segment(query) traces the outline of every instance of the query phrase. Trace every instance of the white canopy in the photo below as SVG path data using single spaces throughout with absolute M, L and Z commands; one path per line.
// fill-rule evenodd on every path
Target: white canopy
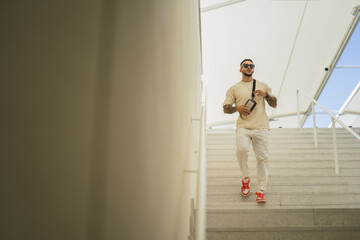
M 359 14 L 353 15 L 352 10 L 360 4 L 360 0 L 258 0 L 218 1 L 202 0 L 202 41 L 204 81 L 207 88 L 208 115 L 207 119 L 209 124 L 228 121 L 232 122 L 236 119 L 237 115 L 227 115 L 222 112 L 222 105 L 228 88 L 242 79 L 239 70 L 239 63 L 246 58 L 252 58 L 256 66 L 254 78 L 267 83 L 278 98 L 278 107 L 275 109 L 267 108 L 268 117 L 278 119 L 271 122 L 271 127 L 298 127 L 296 90 L 300 88 L 310 96 L 317 99 L 346 43 L 349 34 L 358 20 Z M 300 96 L 300 111 L 304 112 L 310 109 L 310 100 Z M 226 6 L 219 7 L 218 3 L 230 4 Z M 359 103 L 358 99 L 352 101 Z M 214 5 L 214 9 L 208 8 Z

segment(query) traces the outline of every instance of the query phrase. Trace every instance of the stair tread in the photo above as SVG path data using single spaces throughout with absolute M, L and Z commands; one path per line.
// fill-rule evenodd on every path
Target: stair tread
M 271 129 L 269 137 L 269 179 L 266 194 L 267 204 L 256 203 L 256 197 L 254 193 L 257 185 L 256 161 L 252 148 L 249 152 L 249 170 L 252 181 L 252 194 L 246 198 L 240 195 L 241 176 L 236 157 L 236 145 L 234 129 L 221 131 L 209 130 L 207 134 L 207 202 L 206 206 L 208 217 L 215 218 L 208 222 L 207 232 L 212 235 L 209 239 L 225 239 L 229 234 L 233 234 L 230 239 L 238 239 L 238 232 L 258 232 L 258 234 L 273 233 L 268 239 L 277 239 L 276 232 L 294 232 L 301 233 L 314 232 L 321 233 L 323 238 L 326 232 L 338 234 L 347 232 L 360 234 L 360 142 L 344 129 L 336 129 L 340 175 L 335 175 L 333 146 L 331 129 L 317 129 L 318 139 L 318 147 L 314 147 L 313 129 Z M 256 214 L 278 214 L 274 221 L 263 220 L 262 224 L 248 227 L 243 225 L 243 214 L 237 218 L 233 215 L 241 213 L 253 217 L 252 221 L 256 220 Z M 333 223 L 326 224 L 327 218 L 323 218 L 324 223 L 316 225 L 316 221 L 309 215 L 313 213 L 331 214 Z M 302 221 L 300 225 L 295 224 L 298 219 L 291 219 L 290 223 L 286 222 L 289 213 Z M 277 220 L 280 226 L 273 226 Z M 360 128 L 352 130 L 360 133 Z M 223 215 L 230 214 L 227 219 Z M 271 220 L 271 215 L 266 216 Z M 215 235 L 224 233 L 226 235 Z
M 332 231 L 338 230 L 347 231 L 360 231 L 360 226 L 355 225 L 353 226 L 329 226 L 323 225 L 321 226 L 300 226 L 278 227 L 277 226 L 271 227 L 258 226 L 246 227 L 208 227 L 207 230 L 209 232 L 224 232 L 222 231 L 231 232 L 269 232 L 273 231 L 286 232 L 310 231 L 327 231 L 325 230 Z
M 337 202 L 324 204 L 320 204 L 304 202 L 296 202 L 289 204 L 278 202 L 268 202 L 262 205 L 258 203 L 254 202 L 252 203 L 237 205 L 221 205 L 211 204 L 207 205 L 207 212 L 216 211 L 221 212 L 225 210 L 228 210 L 232 212 L 242 210 L 246 210 L 250 211 L 261 210 L 261 211 L 268 210 L 277 210 L 275 211 L 284 210 L 299 210 L 303 212 L 307 210 L 320 209 L 332 210 L 345 209 L 360 209 L 360 203 L 356 202 L 349 203 L 347 202 Z
M 329 191 L 325 191 L 320 193 L 312 191 L 295 191 L 297 192 L 288 191 L 284 190 L 286 191 L 268 191 L 266 192 L 267 196 L 270 195 L 314 195 L 312 196 L 321 195 L 339 195 L 339 192 Z M 236 195 L 240 196 L 240 186 L 238 192 L 215 192 L 217 191 L 207 193 L 208 196 L 214 196 L 218 195 L 225 196 L 232 196 Z M 346 190 L 348 191 L 345 191 L 347 195 L 360 195 L 360 192 L 358 191 L 352 191 Z

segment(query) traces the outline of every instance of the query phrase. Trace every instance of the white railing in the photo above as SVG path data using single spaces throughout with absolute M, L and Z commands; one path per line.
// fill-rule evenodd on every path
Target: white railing
M 299 92 L 301 93 L 310 100 L 312 101 L 313 124 L 314 134 L 314 138 L 315 146 L 317 147 L 318 145 L 316 127 L 315 109 L 314 104 L 316 104 L 326 113 L 331 116 L 332 120 L 332 132 L 333 142 L 334 152 L 335 170 L 335 174 L 339 174 L 338 158 L 337 147 L 336 137 L 335 126 L 335 121 L 337 122 L 348 131 L 356 138 L 360 141 L 360 136 L 350 128 L 347 126 L 339 119 L 315 100 L 311 97 L 306 94 L 305 92 L 300 89 L 297 89 L 297 93 L 298 117 L 298 127 L 301 128 L 300 117 L 300 111 L 299 96 Z
M 199 153 L 199 164 L 198 168 L 199 170 L 197 183 L 197 205 L 196 226 L 195 224 L 196 230 L 196 240 L 206 240 L 206 107 L 203 105 L 201 109 L 200 131 L 199 148 L 200 146 Z
M 191 207 L 196 208 L 194 232 L 195 232 L 195 240 L 206 240 L 206 106 L 205 104 L 201 106 L 201 111 L 200 118 L 192 119 L 192 121 L 200 121 L 199 137 L 198 144 L 198 150 L 195 146 L 195 154 L 197 154 L 197 161 L 198 165 L 196 170 L 185 170 L 186 173 L 193 173 L 197 174 L 197 180 L 196 201 L 196 205 Z

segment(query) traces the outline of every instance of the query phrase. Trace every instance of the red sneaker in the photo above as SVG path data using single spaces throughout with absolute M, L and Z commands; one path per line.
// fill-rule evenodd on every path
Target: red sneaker
M 265 194 L 264 192 L 258 191 L 256 193 L 256 202 L 259 203 L 266 203 Z
M 243 178 L 242 181 L 241 194 L 244 196 L 249 196 L 250 194 L 250 185 L 249 187 L 250 182 L 250 178 L 249 177 L 247 183 L 244 183 L 244 182 Z

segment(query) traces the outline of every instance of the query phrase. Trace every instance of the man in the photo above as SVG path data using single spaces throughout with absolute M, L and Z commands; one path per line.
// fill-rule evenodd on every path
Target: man
M 246 197 L 250 195 L 250 178 L 248 168 L 248 154 L 251 141 L 257 161 L 257 176 L 258 182 L 256 194 L 256 201 L 259 203 L 266 203 L 265 195 L 268 173 L 268 144 L 269 124 L 267 115 L 265 111 L 265 100 L 271 107 L 276 108 L 277 104 L 277 98 L 272 95 L 270 87 L 265 83 L 255 80 L 252 76 L 254 72 L 255 65 L 251 59 L 244 59 L 240 65 L 240 71 L 242 74 L 242 80 L 238 83 L 228 89 L 223 106 L 223 112 L 229 114 L 237 112 L 240 114 L 237 121 L 236 136 L 236 142 L 237 148 L 236 153 L 242 177 L 242 181 L 241 194 Z M 245 104 L 250 98 L 256 102 L 255 106 L 252 110 Z

